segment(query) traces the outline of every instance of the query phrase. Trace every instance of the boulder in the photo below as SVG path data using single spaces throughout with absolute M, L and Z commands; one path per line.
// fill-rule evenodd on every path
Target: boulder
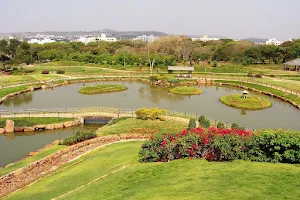
M 72 127 L 74 125 L 73 121 L 68 121 L 63 123 L 64 127 Z
M 63 123 L 56 123 L 58 124 L 54 124 L 54 128 L 56 129 L 60 129 L 64 127 Z
M 24 132 L 31 132 L 35 131 L 35 127 L 24 127 Z
M 5 129 L 4 128 L 0 128 L 0 134 L 1 134 L 5 133 Z
M 16 132 L 23 132 L 24 131 L 24 127 L 15 127 L 14 130 Z
M 11 133 L 14 132 L 14 121 L 10 120 L 6 120 L 6 125 L 5 129 L 7 133 Z
M 48 130 L 53 130 L 55 128 L 54 124 L 49 124 L 47 125 L 46 125 L 45 129 Z
M 46 125 L 36 125 L 36 128 L 39 129 L 45 129 L 46 127 Z
M 31 152 L 30 151 L 29 156 L 34 156 L 38 154 L 38 152 Z

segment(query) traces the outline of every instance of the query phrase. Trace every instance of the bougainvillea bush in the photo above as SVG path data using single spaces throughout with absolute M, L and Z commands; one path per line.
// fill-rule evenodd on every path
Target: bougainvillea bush
M 206 129 L 201 127 L 189 130 L 184 130 L 180 133 L 176 134 L 167 134 L 153 137 L 153 138 L 143 144 L 140 151 L 141 161 L 144 162 L 167 162 L 175 159 L 190 158 L 204 158 L 210 161 L 231 161 L 236 159 L 240 159 L 256 161 L 273 162 L 300 163 L 300 134 L 290 134 L 290 132 L 266 130 L 255 134 L 251 131 L 235 129 L 227 129 L 212 127 Z

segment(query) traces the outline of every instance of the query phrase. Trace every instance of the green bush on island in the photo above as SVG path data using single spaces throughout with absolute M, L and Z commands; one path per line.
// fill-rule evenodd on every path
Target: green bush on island
M 166 114 L 167 112 L 166 110 L 155 108 L 147 109 L 149 108 L 144 108 L 140 109 L 135 112 L 136 114 L 136 118 L 139 119 L 145 120 L 149 119 L 153 120 L 157 119 L 161 119 L 160 116 Z
M 247 95 L 247 98 L 242 98 L 242 95 L 240 94 L 234 94 L 232 95 L 224 96 L 220 98 L 220 101 L 224 104 L 233 107 L 247 109 L 254 110 L 268 108 L 272 106 L 272 105 L 271 101 L 270 101 L 265 98 L 257 96 L 249 95 Z
M 93 138 L 97 137 L 97 136 L 95 132 L 87 132 L 79 131 L 77 132 L 73 135 L 73 136 L 65 138 L 66 139 L 62 139 L 64 140 L 58 144 L 60 145 L 72 145 L 77 143 L 80 142 Z
M 193 118 L 189 120 L 188 129 L 189 130 L 195 128 L 196 128 L 196 119 Z
M 102 84 L 100 85 L 95 85 L 82 87 L 78 92 L 82 93 L 83 94 L 98 94 L 103 93 L 116 92 L 126 90 L 129 88 L 127 86 L 114 84 Z
M 203 93 L 204 92 L 200 89 L 195 87 L 181 86 L 183 87 L 176 87 L 169 90 L 169 92 L 176 94 L 189 95 L 194 95 Z

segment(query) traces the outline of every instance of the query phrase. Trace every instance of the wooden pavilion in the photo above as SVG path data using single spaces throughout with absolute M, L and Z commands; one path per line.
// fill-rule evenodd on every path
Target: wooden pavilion
M 298 58 L 293 60 L 292 60 L 285 63 L 284 64 L 284 70 L 298 71 L 299 73 L 300 69 L 300 58 Z
M 168 71 L 169 73 L 173 73 L 174 71 L 182 73 L 187 73 L 192 74 L 193 70 L 194 72 L 194 67 L 180 66 L 168 66 Z

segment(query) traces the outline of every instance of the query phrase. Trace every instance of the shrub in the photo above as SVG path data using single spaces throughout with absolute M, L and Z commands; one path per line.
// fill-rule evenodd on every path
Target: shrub
M 247 76 L 249 77 L 253 77 L 254 76 L 252 72 L 248 72 Z
M 256 74 L 255 77 L 258 78 L 262 78 L 262 74 Z
M 153 120 L 158 119 L 160 119 L 160 116 L 166 114 L 167 112 L 166 110 L 155 108 L 147 109 L 149 108 L 144 108 L 140 109 L 135 112 L 136 114 L 136 118 L 139 119 L 145 120 L 149 119 Z
M 217 128 L 222 128 L 222 129 L 226 128 L 225 124 L 224 123 L 219 121 L 217 124 Z
M 180 81 L 176 78 L 171 76 L 170 77 L 169 76 L 167 80 L 169 81 L 167 82 L 173 83 L 177 83 Z
M 151 82 L 153 82 L 158 81 L 158 77 L 156 76 L 150 76 L 149 78 Z
M 49 74 L 49 70 L 44 70 L 43 69 L 42 74 Z
M 212 65 L 213 67 L 217 67 L 218 64 L 215 60 Z
M 232 129 L 243 130 L 246 128 L 241 126 L 240 127 L 237 123 L 233 123 L 231 126 Z
M 193 118 L 189 120 L 188 129 L 188 130 L 196 128 L 196 120 Z
M 299 132 L 295 132 L 278 130 L 263 130 L 254 134 L 250 131 L 233 129 L 225 129 L 213 127 L 207 129 L 199 128 L 188 130 L 184 130 L 180 133 L 176 134 L 171 134 L 157 135 L 148 141 L 144 142 L 140 151 L 140 160 L 144 162 L 156 162 L 160 161 L 165 162 L 176 159 L 187 158 L 204 158 L 210 161 L 228 161 L 240 159 L 263 162 L 277 162 L 299 164 L 300 162 L 300 136 Z
M 206 128 L 210 127 L 210 121 L 211 120 L 207 119 L 208 118 L 204 116 L 200 116 L 198 121 L 200 126 L 204 128 Z
M 63 70 L 57 70 L 57 74 L 65 74 L 65 71 Z
M 93 138 L 95 138 L 97 136 L 95 132 L 85 132 L 80 131 L 76 132 L 73 136 L 65 138 L 61 143 L 63 145 L 72 145 L 77 143 L 80 142 Z

